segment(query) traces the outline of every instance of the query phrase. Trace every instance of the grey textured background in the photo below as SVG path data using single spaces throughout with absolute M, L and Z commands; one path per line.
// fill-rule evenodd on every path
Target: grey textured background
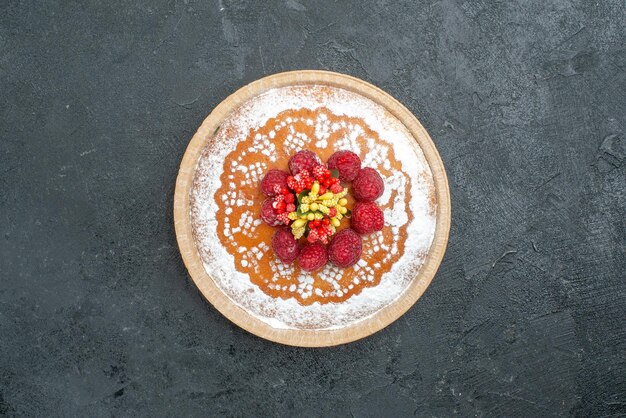
M 134 416 L 426 416 L 626 416 L 626 263 L 625 259 L 626 163 L 626 5 L 624 1 L 540 0 L 513 2 L 478 0 L 336 2 L 293 0 L 283 2 L 221 1 L 4 1 L 0 10 L 0 415 Z M 449 247 L 438 274 L 423 298 L 400 320 L 374 336 L 349 345 L 323 350 L 297 349 L 263 341 L 235 327 L 205 302 L 191 282 L 178 254 L 172 223 L 172 198 L 177 167 L 191 135 L 214 106 L 239 87 L 268 73 L 307 68 L 329 69 L 357 76 L 384 88 L 414 112 L 431 134 L 448 169 L 454 215 Z

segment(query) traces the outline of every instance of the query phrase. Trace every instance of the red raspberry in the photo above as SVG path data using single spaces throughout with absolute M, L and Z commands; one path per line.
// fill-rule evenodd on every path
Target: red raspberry
M 334 218 L 335 217 L 337 213 L 337 209 L 335 207 L 331 207 L 330 209 L 329 207 L 329 211 L 328 215 L 330 218 Z
M 267 198 L 263 203 L 261 209 L 261 219 L 268 225 L 273 227 L 281 224 L 282 222 L 277 219 L 277 215 L 273 207 L 273 201 L 271 198 Z
M 294 176 L 288 176 L 286 180 L 289 188 L 293 189 L 296 193 L 300 193 L 302 190 L 311 188 L 313 181 L 309 174 L 308 170 L 304 169 Z
M 360 234 L 368 234 L 382 229 L 384 225 L 384 215 L 381 209 L 373 202 L 357 202 L 352 210 L 351 221 L 351 225 L 354 230 Z
M 291 263 L 298 257 L 299 251 L 299 247 L 297 242 L 291 232 L 289 228 L 280 228 L 274 235 L 271 242 L 274 252 L 281 261 L 285 263 Z
M 334 236 L 328 247 L 329 260 L 334 264 L 339 267 L 345 268 L 354 265 L 360 258 L 362 250 L 362 241 L 360 236 L 353 230 L 348 228 L 340 231 Z
M 285 212 L 286 206 L 285 202 L 283 201 L 274 201 L 273 206 L 275 210 L 277 213 L 281 213 Z
M 341 192 L 343 191 L 343 187 L 338 184 L 334 184 L 330 186 L 329 190 L 332 192 L 336 194 Z
M 307 238 L 308 242 L 313 243 L 317 241 L 319 237 L 317 230 L 313 229 L 311 229 L 308 234 Z
M 261 190 L 264 194 L 268 196 L 272 196 L 281 192 L 276 193 L 275 186 L 279 186 L 280 188 L 287 187 L 287 181 L 288 173 L 277 169 L 271 169 L 265 175 L 261 182 Z
M 288 225 L 291 221 L 288 216 L 288 214 L 287 212 L 283 212 L 276 215 L 277 220 L 283 224 L 286 225 Z
M 382 178 L 380 175 L 375 169 L 366 167 L 360 170 L 353 182 L 352 186 L 355 199 L 359 201 L 374 201 L 382 195 L 384 191 L 384 183 Z
M 291 172 L 294 176 L 299 173 L 303 170 L 312 170 L 316 166 L 320 164 L 319 158 L 312 151 L 304 150 L 305 151 L 300 151 L 293 155 L 289 161 L 288 165 Z
M 358 155 L 350 151 L 345 150 L 336 152 L 327 160 L 328 168 L 331 169 L 337 169 L 339 172 L 339 179 L 348 182 L 352 181 L 357 175 L 361 167 L 361 161 Z
M 300 193 L 301 189 L 301 186 L 299 185 L 297 180 L 293 176 L 289 176 L 287 179 L 287 183 L 288 187 L 289 188 L 293 190 L 297 193 Z
M 326 248 L 323 244 L 316 242 L 317 243 L 307 244 L 301 249 L 299 257 L 298 257 L 300 268 L 305 271 L 313 271 L 318 269 L 322 267 L 326 264 L 328 257 Z
M 290 193 L 285 195 L 284 200 L 287 203 L 294 203 L 295 201 L 295 196 L 292 194 Z
M 291 203 L 287 204 L 285 209 L 287 213 L 288 212 L 292 212 L 296 211 L 296 207 L 295 204 Z
M 322 180 L 325 176 L 327 170 L 325 166 L 320 164 L 314 167 L 313 166 L 312 172 L 313 176 L 318 180 Z

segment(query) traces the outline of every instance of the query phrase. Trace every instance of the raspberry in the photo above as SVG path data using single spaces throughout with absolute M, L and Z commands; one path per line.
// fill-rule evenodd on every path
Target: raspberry
M 380 175 L 375 169 L 366 167 L 360 170 L 353 182 L 352 186 L 355 199 L 359 201 L 374 201 L 382 195 L 384 191 L 384 183 L 382 178 Z
M 285 195 L 284 200 L 287 203 L 294 203 L 295 201 L 295 196 L 292 194 L 290 193 Z
M 328 252 L 329 260 L 334 264 L 339 267 L 345 268 L 354 265 L 360 258 L 362 250 L 362 241 L 360 236 L 353 230 L 348 228 L 337 233 L 333 238 L 328 247 Z
M 287 187 L 287 181 L 288 173 L 277 169 L 271 169 L 265 175 L 261 182 L 261 190 L 265 195 L 270 196 L 277 194 L 275 190 L 275 186 L 279 186 L 281 189 Z
M 291 203 L 287 204 L 285 209 L 287 213 L 288 212 L 292 212 L 296 211 L 296 207 L 295 204 Z
M 289 188 L 293 190 L 298 193 L 305 189 L 310 189 L 313 183 L 313 179 L 310 176 L 308 170 L 304 169 L 294 176 L 288 176 L 286 181 Z
M 277 213 L 276 217 L 278 221 L 285 225 L 287 225 L 289 224 L 291 220 L 289 219 L 288 214 L 287 212 L 283 212 L 278 214 Z
M 287 184 L 289 188 L 297 192 L 299 191 L 297 189 L 299 188 L 297 180 L 293 176 L 289 176 L 287 179 Z
M 299 257 L 298 257 L 300 268 L 305 271 L 313 271 L 318 269 L 322 267 L 326 264 L 328 257 L 326 248 L 323 244 L 316 242 L 317 243 L 307 244 L 301 249 Z
M 285 263 L 291 263 L 298 257 L 299 251 L 299 247 L 297 242 L 291 232 L 289 228 L 280 228 L 274 235 L 271 242 L 274 252 L 281 261 Z
M 311 229 L 307 237 L 308 242 L 313 243 L 317 241 L 319 237 L 317 230 L 313 229 Z
M 267 198 L 263 203 L 261 209 L 261 219 L 268 225 L 273 227 L 281 224 L 281 221 L 277 219 L 277 217 L 273 207 L 273 201 L 271 198 Z
M 333 169 L 337 169 L 339 172 L 339 179 L 348 182 L 352 181 L 357 175 L 361 167 L 361 161 L 358 155 L 350 151 L 345 150 L 336 152 L 327 160 L 328 168 Z
M 359 234 L 368 234 L 382 229 L 384 225 L 384 215 L 381 209 L 373 202 L 357 202 L 352 210 L 351 223 L 352 228 Z
M 316 166 L 320 164 L 319 158 L 312 151 L 304 150 L 305 151 L 300 151 L 293 155 L 289 161 L 288 165 L 291 172 L 294 176 L 299 173 L 303 170 L 312 170 Z
M 318 180 L 322 180 L 325 176 L 327 170 L 325 166 L 320 164 L 313 167 L 312 172 L 313 176 Z
M 285 212 L 286 206 L 286 205 L 284 201 L 274 201 L 273 206 L 276 212 L 280 214 L 281 213 Z
M 330 209 L 329 207 L 329 211 L 328 215 L 330 218 L 334 218 L 335 217 L 337 213 L 337 209 L 335 207 L 331 207 Z
M 335 183 L 330 186 L 329 190 L 334 193 L 337 194 L 343 191 L 343 187 L 338 184 Z

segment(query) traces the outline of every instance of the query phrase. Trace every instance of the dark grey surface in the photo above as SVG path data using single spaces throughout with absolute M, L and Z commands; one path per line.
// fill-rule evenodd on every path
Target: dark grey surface
M 491 2 L 484 0 L 421 2 L 287 2 L 111 1 L 4 1 L 0 3 L 0 415 L 137 416 L 439 416 L 626 416 L 625 140 L 626 124 L 626 6 L 624 1 L 557 1 Z M 400 320 L 374 336 L 346 346 L 316 350 L 292 348 L 260 340 L 231 324 L 203 300 L 188 276 L 178 254 L 172 223 L 172 198 L 177 167 L 191 135 L 214 106 L 239 87 L 268 73 L 307 68 L 329 69 L 357 76 L 384 88 L 413 111 L 430 132 L 447 167 L 452 195 L 453 221 L 449 247 L 438 274 L 422 299 Z

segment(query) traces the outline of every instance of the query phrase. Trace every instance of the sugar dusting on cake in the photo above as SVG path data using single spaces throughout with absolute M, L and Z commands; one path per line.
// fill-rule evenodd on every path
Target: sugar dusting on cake
M 320 94 L 321 86 L 298 86 L 270 90 L 246 103 L 223 122 L 220 131 L 210 142 L 199 161 L 191 193 L 191 216 L 195 239 L 206 270 L 220 288 L 237 304 L 253 315 L 274 327 L 320 329 L 339 328 L 367 318 L 400 296 L 417 274 L 431 245 L 435 230 L 435 209 L 431 200 L 433 185 L 431 172 L 422 153 L 405 127 L 381 107 L 366 98 L 334 87 L 329 94 Z M 349 149 L 362 156 L 364 166 L 383 167 L 391 173 L 384 177 L 385 193 L 378 201 L 385 209 L 385 228 L 391 231 L 391 240 L 384 240 L 382 231 L 363 238 L 364 252 L 377 257 L 364 257 L 353 269 L 349 283 L 341 279 L 346 271 L 328 264 L 318 275 L 331 286 L 315 288 L 313 277 L 305 272 L 295 273 L 294 265 L 286 265 L 275 259 L 270 260 L 271 274 L 261 278 L 270 290 L 277 286 L 294 298 L 275 298 L 263 292 L 244 271 L 255 271 L 259 262 L 270 253 L 269 242 L 260 242 L 250 246 L 238 245 L 236 236 L 254 237 L 256 228 L 262 227 L 255 206 L 260 204 L 239 191 L 234 174 L 225 175 L 226 183 L 220 178 L 223 173 L 246 173 L 246 187 L 257 187 L 265 172 L 276 163 L 276 144 L 272 141 L 280 129 L 287 130 L 286 140 L 280 145 L 292 154 L 312 143 L 318 148 Z M 253 163 L 243 164 L 241 158 L 227 158 L 242 140 L 279 114 L 288 115 L 290 109 L 317 109 L 315 117 L 301 120 L 287 116 L 273 120 L 278 126 L 265 134 L 256 134 L 250 147 L 242 152 L 260 155 Z M 340 297 L 355 292 L 352 296 L 339 303 L 306 303 L 314 295 L 319 299 Z M 355 141 L 363 135 L 363 129 L 377 132 L 378 140 Z M 229 206 L 218 223 L 216 197 Z M 389 270 L 376 276 L 388 256 L 397 258 Z M 390 157 L 401 162 L 402 170 L 390 171 Z M 218 224 L 231 244 L 224 246 L 218 238 Z M 298 123 L 311 127 L 309 136 L 293 128 Z M 352 121 L 330 122 L 337 115 L 351 117 Z M 398 244 L 404 247 L 403 254 L 398 254 Z M 216 170 L 226 164 L 229 171 Z M 290 277 L 289 284 L 280 278 Z

